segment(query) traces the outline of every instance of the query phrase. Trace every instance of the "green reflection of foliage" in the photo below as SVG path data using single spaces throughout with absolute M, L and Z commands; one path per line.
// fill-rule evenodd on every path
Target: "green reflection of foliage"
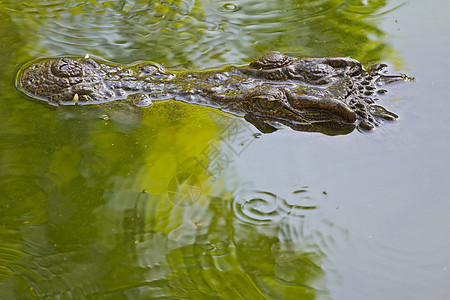
M 113 296 L 138 295 L 145 298 L 166 297 L 180 297 L 192 299 L 228 299 L 232 298 L 257 299 L 314 299 L 319 295 L 326 296 L 325 292 L 311 286 L 312 282 L 319 280 L 324 273 L 318 265 L 320 258 L 316 254 L 304 252 L 298 244 L 280 243 L 276 235 L 278 225 L 274 223 L 260 227 L 256 224 L 240 224 L 235 218 L 228 201 L 222 197 L 210 198 L 207 203 L 197 203 L 187 208 L 167 206 L 167 199 L 162 195 L 149 195 L 139 199 L 139 205 L 127 210 L 123 224 L 127 239 L 117 242 L 110 251 L 108 259 L 118 265 L 107 277 L 108 286 L 103 293 Z M 111 218 L 112 206 L 104 212 Z M 139 222 L 139 213 L 145 218 L 145 222 Z M 120 205 L 117 200 L 111 199 L 116 205 Z M 133 274 L 128 277 L 123 274 Z
M 390 59 L 394 52 L 387 42 L 385 34 L 378 28 L 377 20 L 385 13 L 395 8 L 389 6 L 386 0 L 363 1 L 359 0 L 289 0 L 264 2 L 249 0 L 234 1 L 233 10 L 220 1 L 138 1 L 70 1 L 36 1 L 25 6 L 16 1 L 2 1 L 0 9 L 10 16 L 23 39 L 27 42 L 27 55 L 32 57 L 41 56 L 82 55 L 89 53 L 111 60 L 126 63 L 139 60 L 152 60 L 168 65 L 184 64 L 206 66 L 228 63 L 241 64 L 257 57 L 268 50 L 278 50 L 292 55 L 315 56 L 353 56 L 364 63 Z
M 386 42 L 384 33 L 378 28 L 375 16 L 383 12 L 387 4 L 386 0 L 370 1 L 364 1 L 318 0 L 314 1 L 306 0 L 291 0 L 276 4 L 287 8 L 282 16 L 275 13 L 271 14 L 264 13 L 264 7 L 255 13 L 260 16 L 269 15 L 265 21 L 266 35 L 261 32 L 256 32 L 255 45 L 258 52 L 263 53 L 273 49 L 273 45 L 277 45 L 277 49 L 288 54 L 308 56 L 351 56 L 358 59 L 364 63 L 383 60 L 389 58 L 393 51 Z M 282 22 L 278 25 L 278 17 L 282 17 Z M 244 17 L 242 23 L 249 22 Z M 281 26 L 285 28 L 276 28 Z
M 15 201 L 6 203 L 3 212 L 12 216 L 4 221 L 18 231 L 13 234 L 0 234 L 0 238 L 9 247 L 0 250 L 0 257 L 9 270 L 0 273 L 0 282 L 13 297 L 63 297 L 67 295 L 77 298 L 93 297 L 166 298 L 171 296 L 192 298 L 219 299 L 234 297 L 268 299 L 276 297 L 313 299 L 320 291 L 308 286 L 310 281 L 322 276 L 315 257 L 279 242 L 274 231 L 236 224 L 231 204 L 233 191 L 223 185 L 223 178 L 212 183 L 204 167 L 192 168 L 191 158 L 200 155 L 211 143 L 218 144 L 221 131 L 230 123 L 230 119 L 204 107 L 194 107 L 178 102 L 170 102 L 166 105 L 155 105 L 142 112 L 118 110 L 107 107 L 77 108 L 69 107 L 51 111 L 41 106 L 42 110 L 35 112 L 44 117 L 34 132 L 16 131 L 14 136 L 3 135 L 3 141 L 14 138 L 22 141 L 21 147 L 9 152 L 2 146 L 1 167 L 24 178 L 28 172 L 33 185 L 20 180 L 13 184 L 3 181 L 0 186 L 2 192 L 14 196 Z M 179 172 L 194 172 L 202 184 L 202 199 L 188 205 L 174 205 L 167 193 L 167 186 L 171 178 Z M 17 115 L 10 122 L 23 122 L 33 114 Z M 34 162 L 20 160 L 24 157 L 33 158 Z M 212 197 L 213 188 L 217 191 L 217 197 Z M 13 223 L 16 218 L 24 222 Z
M 115 245 L 121 242 L 123 231 L 120 227 L 125 208 L 142 194 L 165 194 L 158 207 L 149 207 L 149 216 L 161 211 L 165 217 L 157 230 L 167 233 L 179 226 L 183 219 L 182 210 L 170 210 L 173 205 L 167 195 L 168 182 L 179 172 L 192 172 L 202 183 L 203 193 L 209 193 L 208 176 L 205 167 L 192 168 L 186 161 L 201 154 L 211 144 L 220 142 L 215 137 L 219 135 L 220 130 L 232 120 L 206 107 L 193 108 L 184 103 L 170 102 L 164 105 L 155 105 L 144 112 L 113 106 L 82 108 L 62 108 L 52 111 L 40 105 L 33 109 L 33 103 L 20 102 L 25 108 L 10 111 L 0 136 L 0 170 L 0 192 L 5 195 L 0 202 L 0 217 L 8 228 L 4 235 L 0 231 L 0 239 L 5 242 L 5 248 L 0 249 L 0 259 L 5 267 L 0 272 L 0 284 L 14 296 L 26 296 L 51 297 L 67 293 L 81 297 L 102 290 L 100 280 L 104 275 L 100 267 L 110 268 L 103 255 Z M 105 210 L 102 206 L 108 207 L 110 198 L 118 200 L 121 206 L 115 209 L 118 220 L 104 214 L 104 219 L 97 219 Z M 103 228 L 109 225 L 107 232 L 112 228 L 117 228 L 118 238 L 108 239 L 109 235 L 104 236 Z M 34 130 L 20 125 L 32 120 L 40 120 L 34 124 Z M 67 278 L 71 278 L 72 287 L 66 285 Z M 99 233 L 104 237 L 98 241 Z

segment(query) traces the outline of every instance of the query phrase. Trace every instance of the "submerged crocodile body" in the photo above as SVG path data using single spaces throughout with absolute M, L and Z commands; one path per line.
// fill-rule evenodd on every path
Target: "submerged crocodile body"
M 66 58 L 40 61 L 29 66 L 18 76 L 18 87 L 30 97 L 46 101 L 54 105 L 74 105 L 97 104 L 123 100 L 137 107 L 148 106 L 155 102 L 165 100 L 177 100 L 196 104 L 212 106 L 242 116 L 263 132 L 273 132 L 278 124 L 282 124 L 295 130 L 320 132 L 328 134 L 339 134 L 351 132 L 356 126 L 369 130 L 375 127 L 383 120 L 394 120 L 398 117 L 375 103 L 375 95 L 386 91 L 377 87 L 394 81 L 405 80 L 405 75 L 388 75 L 384 73 L 385 65 L 377 64 L 365 70 L 359 61 L 346 57 L 297 59 L 272 51 L 243 67 L 227 67 L 220 70 L 186 71 L 167 71 L 157 64 L 151 63 L 143 63 L 130 66 L 120 66 L 104 62 L 99 62 L 89 57 L 76 59 Z

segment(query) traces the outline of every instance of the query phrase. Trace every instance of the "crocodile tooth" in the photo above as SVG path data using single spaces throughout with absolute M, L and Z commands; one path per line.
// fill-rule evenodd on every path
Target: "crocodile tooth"
M 73 99 L 74 102 L 77 103 L 78 103 L 79 99 L 79 97 L 77 93 L 75 93 Z
M 85 55 L 85 59 L 89 59 L 90 57 L 88 53 Z

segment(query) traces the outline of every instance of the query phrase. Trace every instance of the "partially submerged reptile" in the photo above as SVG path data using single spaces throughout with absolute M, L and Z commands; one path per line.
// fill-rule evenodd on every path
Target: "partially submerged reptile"
M 244 67 L 226 67 L 220 70 L 184 71 L 167 71 L 155 63 L 142 63 L 129 66 L 120 66 L 95 60 L 88 57 L 75 59 L 67 58 L 40 61 L 28 66 L 18 76 L 17 85 L 28 96 L 45 101 L 54 105 L 80 105 L 105 103 L 122 100 L 137 107 L 148 106 L 154 102 L 171 99 L 196 104 L 211 106 L 242 116 L 263 132 L 273 132 L 280 123 L 295 130 L 320 132 L 328 134 L 337 134 L 348 133 L 356 127 L 369 130 L 380 124 L 381 120 L 395 120 L 398 116 L 375 104 L 376 94 L 386 92 L 378 87 L 387 83 L 408 79 L 405 75 L 385 75 L 385 64 L 376 64 L 366 70 L 359 61 L 346 57 L 324 58 L 293 58 L 272 50 Z

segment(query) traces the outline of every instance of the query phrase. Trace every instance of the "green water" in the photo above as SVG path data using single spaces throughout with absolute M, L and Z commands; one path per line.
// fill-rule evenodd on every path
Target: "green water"
M 336 1 L 332 0 L 232 1 L 193 0 L 161 1 L 0 1 L 0 225 L 0 299 L 436 299 L 445 299 L 450 292 L 449 217 L 450 132 L 447 70 L 450 44 L 450 5 L 445 1 Z M 91 55 L 122 64 L 153 60 L 169 68 L 203 68 L 247 63 L 269 50 L 278 50 L 292 56 L 353 56 L 366 64 L 380 60 L 391 65 L 391 72 L 405 72 L 418 80 L 390 87 L 389 92 L 380 99 L 382 105 L 400 116 L 398 121 L 385 123 L 374 131 L 333 137 L 284 129 L 264 136 L 244 120 L 209 108 L 172 102 L 158 103 L 140 112 L 112 106 L 51 108 L 23 97 L 13 86 L 20 66 L 35 58 Z

